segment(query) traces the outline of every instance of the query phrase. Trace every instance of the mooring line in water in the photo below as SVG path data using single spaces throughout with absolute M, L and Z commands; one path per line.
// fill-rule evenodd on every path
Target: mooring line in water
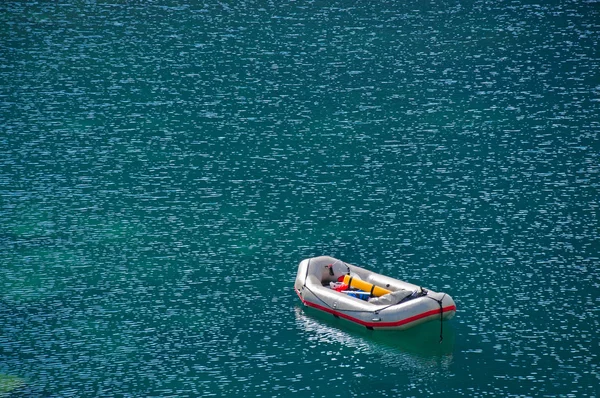
M 446 294 L 445 292 L 440 300 L 430 296 L 425 296 L 435 301 L 439 304 L 440 308 L 440 339 L 439 343 L 441 344 L 443 340 L 443 300 Z

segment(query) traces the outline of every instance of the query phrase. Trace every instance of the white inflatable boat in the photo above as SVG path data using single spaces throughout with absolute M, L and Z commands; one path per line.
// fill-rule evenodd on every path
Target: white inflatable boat
M 455 315 L 456 306 L 452 298 L 447 294 L 434 292 L 406 282 L 375 273 L 360 267 L 349 264 L 328 256 L 321 256 L 300 261 L 295 282 L 295 290 L 304 305 L 362 325 L 370 329 L 406 329 L 431 320 L 449 320 Z

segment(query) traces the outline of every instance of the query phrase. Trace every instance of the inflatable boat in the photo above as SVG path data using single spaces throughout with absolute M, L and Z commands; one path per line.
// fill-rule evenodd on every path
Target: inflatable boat
M 304 305 L 372 329 L 406 329 L 428 321 L 439 320 L 441 330 L 441 321 L 450 319 L 455 315 L 456 306 L 451 296 L 445 293 L 438 293 L 406 282 L 382 275 L 328 256 L 321 256 L 300 261 L 295 282 L 295 291 Z M 443 335 L 440 329 L 440 341 Z

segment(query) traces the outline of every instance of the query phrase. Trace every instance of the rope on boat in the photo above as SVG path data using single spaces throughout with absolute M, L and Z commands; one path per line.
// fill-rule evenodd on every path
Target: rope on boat
M 441 344 L 443 340 L 443 303 L 442 305 L 443 300 L 446 295 L 446 293 L 445 292 L 440 300 L 430 296 L 426 296 L 429 298 L 435 301 L 439 304 L 440 308 L 440 339 L 439 343 Z

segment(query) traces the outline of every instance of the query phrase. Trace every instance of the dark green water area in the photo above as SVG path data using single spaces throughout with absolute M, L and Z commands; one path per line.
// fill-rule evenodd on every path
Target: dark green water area
M 0 6 L 0 397 L 22 397 L 592 397 L 600 395 L 600 7 L 599 1 L 174 1 L 57 1 L 1 1 Z M 439 345 L 437 321 L 405 332 L 372 332 L 302 308 L 292 286 L 299 261 L 317 255 L 327 255 L 453 296 L 459 309 L 455 318 L 444 324 L 444 341 Z

